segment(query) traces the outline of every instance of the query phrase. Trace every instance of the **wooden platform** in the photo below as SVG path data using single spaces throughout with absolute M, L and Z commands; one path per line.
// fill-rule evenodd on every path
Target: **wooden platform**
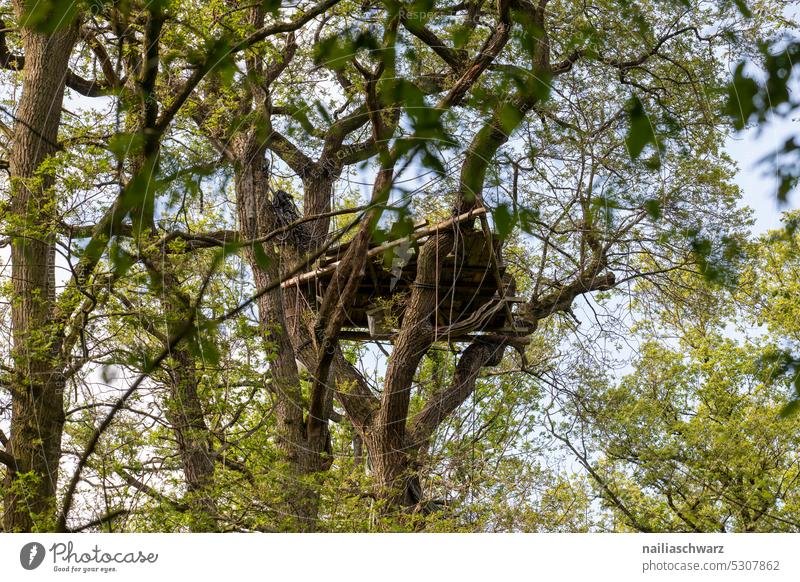
M 441 258 L 435 291 L 437 296 L 436 329 L 442 340 L 473 337 L 477 334 L 488 334 L 524 332 L 510 328 L 511 303 L 520 299 L 506 296 L 505 268 L 499 261 L 500 241 L 486 230 L 460 229 L 453 252 Z M 420 228 L 404 240 L 371 247 L 368 255 L 367 266 L 354 302 L 348 313 L 348 320 L 340 337 L 344 339 L 363 340 L 390 339 L 402 323 L 406 300 L 416 277 L 417 258 L 421 246 L 429 236 L 442 228 L 441 224 L 429 229 Z M 345 244 L 323 256 L 314 270 L 284 282 L 283 288 L 297 287 L 310 301 L 321 298 L 330 284 L 337 264 L 346 250 Z M 450 228 L 460 217 L 450 220 Z

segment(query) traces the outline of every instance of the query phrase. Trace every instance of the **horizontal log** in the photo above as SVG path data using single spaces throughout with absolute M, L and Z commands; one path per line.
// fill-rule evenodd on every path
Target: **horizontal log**
M 430 228 L 417 231 L 405 237 L 384 243 L 369 250 L 367 256 L 372 257 L 401 244 L 424 238 L 454 225 L 479 216 L 486 213 L 486 208 L 478 208 L 471 211 L 449 219 L 439 223 Z M 317 278 L 328 273 L 334 272 L 342 261 L 337 261 L 334 263 L 314 270 L 295 277 L 282 283 L 282 287 L 285 288 Z
M 443 335 L 437 337 L 435 341 L 470 342 L 479 339 L 495 339 L 499 336 L 507 336 L 512 337 L 517 340 L 526 340 L 523 333 L 518 330 L 487 329 L 483 334 L 469 333 L 458 335 L 452 335 L 448 337 Z M 356 341 L 380 341 L 389 342 L 393 341 L 392 335 L 385 337 L 372 337 L 368 331 L 352 330 L 342 330 L 338 337 L 339 340 Z

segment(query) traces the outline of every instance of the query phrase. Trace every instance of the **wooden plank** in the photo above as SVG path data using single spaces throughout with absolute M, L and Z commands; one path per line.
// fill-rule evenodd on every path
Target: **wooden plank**
M 374 338 L 366 331 L 347 329 L 340 332 L 338 339 L 352 341 L 385 342 L 394 342 L 393 334 L 383 338 Z M 497 330 L 486 330 L 485 333 L 476 334 L 474 333 L 469 333 L 461 335 L 441 336 L 436 337 L 435 342 L 457 342 L 455 343 L 469 342 L 497 334 Z
M 452 218 L 438 224 L 433 227 L 415 232 L 408 236 L 385 243 L 369 250 L 367 254 L 368 257 L 373 257 L 394 247 L 404 243 L 413 241 L 433 234 L 459 223 L 486 213 L 486 208 L 479 208 Z M 284 288 L 316 278 L 323 274 L 334 272 L 341 261 L 337 261 L 336 263 L 299 275 L 282 283 L 282 287 Z

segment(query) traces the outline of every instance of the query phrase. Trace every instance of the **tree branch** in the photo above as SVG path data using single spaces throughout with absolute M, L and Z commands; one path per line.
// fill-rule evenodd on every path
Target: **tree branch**
M 478 376 L 482 368 L 488 366 L 497 366 L 502 360 L 503 355 L 509 339 L 505 338 L 497 342 L 490 342 L 478 340 L 469 345 L 463 352 L 456 367 L 450 386 L 444 390 L 432 396 L 412 422 L 408 432 L 407 447 L 418 448 L 424 445 L 439 425 L 455 411 L 474 391 Z
M 4 464 L 11 470 L 15 472 L 22 473 L 26 472 L 25 467 L 20 461 L 6 451 L 0 450 L 0 463 Z
M 338 3 L 341 0 L 324 0 L 313 7 L 296 19 L 264 27 L 245 38 L 232 46 L 225 57 L 233 56 L 266 38 L 277 34 L 296 31 L 317 16 Z M 186 81 L 169 107 L 164 110 L 156 126 L 159 133 L 164 131 L 200 82 L 218 63 L 223 55 L 212 55 L 196 68 L 194 72 Z
M 106 95 L 113 86 L 107 82 L 103 83 L 95 80 L 86 79 L 76 74 L 69 68 L 65 73 L 66 77 L 66 86 L 87 97 L 96 97 Z M 24 55 L 18 55 L 11 53 L 8 47 L 5 35 L 7 30 L 4 21 L 0 18 L 0 68 L 18 71 L 23 70 L 25 63 L 25 59 Z
M 74 528 L 69 528 L 68 533 L 78 533 L 94 527 L 96 527 L 112 521 L 118 517 L 128 515 L 130 511 L 121 507 L 120 509 L 113 510 L 102 516 L 96 519 Z
M 189 505 L 178 502 L 166 496 L 148 485 L 137 479 L 132 475 L 121 469 L 116 472 L 124 479 L 125 483 L 133 487 L 137 490 L 145 494 L 159 502 L 170 506 L 177 511 L 185 511 L 189 510 Z

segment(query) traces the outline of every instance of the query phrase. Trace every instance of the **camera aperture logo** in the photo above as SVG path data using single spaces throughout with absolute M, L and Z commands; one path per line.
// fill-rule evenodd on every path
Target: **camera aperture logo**
M 44 546 L 37 542 L 30 542 L 23 546 L 20 552 L 20 562 L 23 568 L 27 570 L 33 570 L 40 566 L 45 558 L 46 552 Z
M 41 543 L 31 542 L 24 545 L 20 552 L 20 563 L 25 570 L 33 570 L 41 566 L 48 554 L 52 559 L 52 567 L 54 572 L 89 573 L 110 573 L 119 571 L 119 565 L 148 564 L 153 564 L 159 559 L 159 554 L 140 550 L 132 551 L 106 551 L 97 544 L 87 550 L 76 550 L 74 543 L 70 541 L 65 543 L 59 542 L 53 544 L 47 551 Z

